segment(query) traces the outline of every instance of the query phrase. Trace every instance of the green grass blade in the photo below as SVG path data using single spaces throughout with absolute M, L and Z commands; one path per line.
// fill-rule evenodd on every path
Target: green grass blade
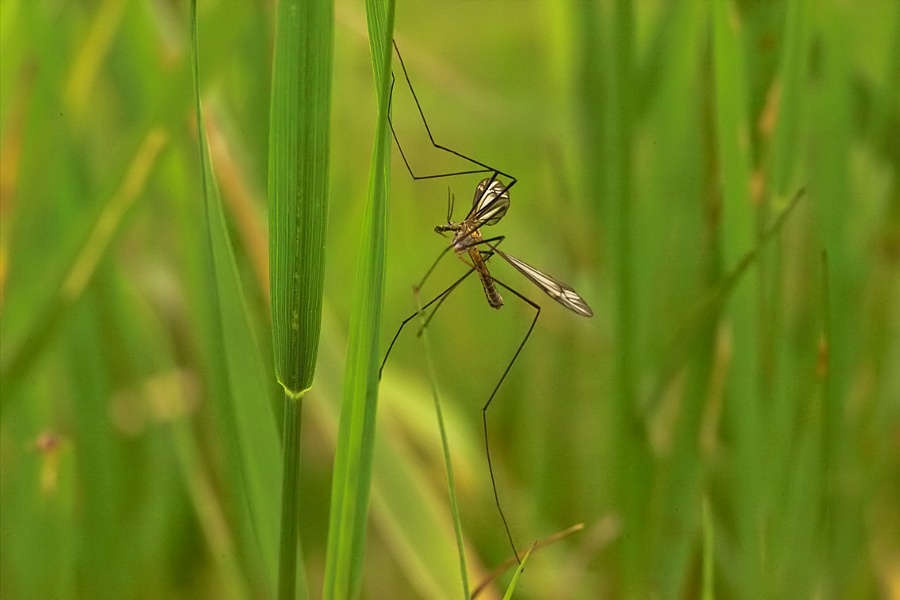
M 608 67 L 605 72 L 609 115 L 604 131 L 607 156 L 605 192 L 609 203 L 608 250 L 612 260 L 615 285 L 614 320 L 616 346 L 614 373 L 616 396 L 612 409 L 615 454 L 623 461 L 627 456 L 632 465 L 629 474 L 614 481 L 616 503 L 629 529 L 628 534 L 621 537 L 617 546 L 617 556 L 623 566 L 624 594 L 631 595 L 644 578 L 643 573 L 632 565 L 641 563 L 644 551 L 642 526 L 645 522 L 651 464 L 645 440 L 633 424 L 642 418 L 637 397 L 638 369 L 638 314 L 636 310 L 639 275 L 642 266 L 635 243 L 639 222 L 632 196 L 635 186 L 633 179 L 633 163 L 637 90 L 635 79 L 635 6 L 625 1 L 613 2 L 609 28 Z M 600 28 L 602 21 L 598 20 L 593 25 Z
M 863 351 L 865 336 L 860 335 L 859 321 L 847 315 L 866 315 L 862 278 L 870 267 L 871 255 L 854 237 L 854 224 L 860 222 L 861 207 L 871 192 L 856 196 L 856 202 L 851 202 L 854 174 L 847 164 L 852 164 L 855 133 L 848 125 L 853 122 L 852 42 L 841 34 L 844 21 L 854 14 L 848 7 L 836 6 L 827 13 L 816 12 L 816 33 L 823 41 L 822 67 L 813 101 L 811 132 L 816 149 L 813 175 L 810 182 L 811 194 L 816 200 L 821 242 L 827 252 L 829 293 L 827 315 L 829 326 L 827 382 L 824 401 L 824 467 L 828 490 L 825 502 L 826 573 L 831 574 L 836 591 L 845 592 L 852 578 L 849 566 L 859 567 L 857 562 L 862 554 L 860 538 L 853 531 L 860 531 L 862 508 L 858 493 L 844 488 L 839 482 L 850 472 L 864 472 L 857 447 L 870 434 L 861 429 L 849 434 L 847 416 L 859 367 L 859 354 Z M 893 206 L 880 220 L 892 212 L 897 215 L 897 168 L 893 172 L 893 193 L 887 192 L 884 198 L 893 197 Z
M 305 1 L 287 0 L 278 4 L 270 122 L 269 167 L 270 284 L 276 376 L 289 395 L 298 397 L 309 388 L 313 379 L 320 327 L 324 271 L 324 252 L 328 185 L 333 23 L 333 3 L 328 0 Z
M 511 581 L 504 595 L 504 600 L 511 600 L 515 591 L 519 579 L 525 568 L 528 559 L 531 555 L 535 547 L 534 543 L 528 550 L 523 557 L 512 577 Z
M 745 66 L 742 51 L 741 24 L 737 9 L 731 2 L 712 2 L 713 53 L 715 84 L 715 108 L 718 157 L 721 163 L 720 181 L 723 197 L 723 227 L 728 237 L 724 248 L 726 265 L 729 269 L 737 262 L 744 251 L 753 245 L 753 216 L 750 195 L 750 136 L 746 102 Z
M 264 367 L 257 341 L 254 336 L 217 185 L 210 161 L 199 88 L 198 28 L 195 0 L 192 4 L 192 54 L 195 98 L 204 201 L 206 209 L 209 257 L 208 275 L 210 279 L 208 300 L 216 317 L 212 327 L 219 342 L 211 344 L 212 365 L 222 380 L 221 390 L 227 398 L 222 398 L 226 443 L 230 448 L 230 456 L 239 459 L 240 486 L 236 493 L 243 496 L 238 505 L 249 507 L 249 526 L 255 534 L 256 550 L 270 581 L 274 580 L 277 514 L 271 491 L 278 489 L 280 474 L 277 467 L 279 452 L 278 430 L 268 397 Z
M 787 178 L 792 172 L 798 157 L 796 150 L 797 144 L 797 133 L 805 113 L 804 75 L 806 64 L 806 50 L 808 46 L 808 18 L 806 2 L 802 0 L 787 2 L 783 49 L 780 60 L 778 85 L 780 95 L 777 109 L 777 124 L 773 135 L 772 148 L 769 159 L 770 193 L 783 200 L 789 197 L 791 183 Z
M 748 119 L 742 22 L 735 3 L 714 1 L 710 2 L 712 31 L 712 45 L 717 156 L 721 171 L 723 259 L 727 270 L 739 263 L 745 251 L 754 245 L 754 226 L 756 215 L 750 195 L 750 162 L 752 154 Z M 753 278 L 738 283 L 729 302 L 726 319 L 733 327 L 733 366 L 728 384 L 729 408 L 725 415 L 727 425 L 734 432 L 735 464 L 739 475 L 734 492 L 734 499 L 738 514 L 737 537 L 742 553 L 740 562 L 742 583 L 749 586 L 761 576 L 760 551 L 758 547 L 758 526 L 762 465 L 757 452 L 764 444 L 761 432 L 764 425 L 759 408 L 758 354 L 759 342 L 757 295 Z
M 377 404 L 380 334 L 383 306 L 390 165 L 390 138 L 388 122 L 394 7 L 394 1 L 367 0 L 367 13 L 378 100 L 378 120 L 369 180 L 368 203 L 361 243 L 350 332 L 342 409 L 334 467 L 324 589 L 324 598 L 346 598 L 358 596 L 360 588 L 373 458 L 375 417 Z
M 448 491 L 456 541 L 463 592 L 463 598 L 468 598 L 470 595 L 463 534 L 450 454 L 449 444 L 437 387 L 437 378 L 433 360 L 430 350 L 427 331 L 427 323 L 425 315 L 422 311 L 421 297 L 416 289 L 415 298 L 421 326 L 421 338 L 427 365 L 436 415 L 440 434 L 441 445 L 448 485 Z
M 85 226 L 85 234 L 75 236 L 78 240 L 76 244 L 60 243 L 59 261 L 69 261 L 64 269 L 50 269 L 61 278 L 48 287 L 54 290 L 49 298 L 31 298 L 39 303 L 34 313 L 38 317 L 29 321 L 27 330 L 22 332 L 8 332 L 8 322 L 4 320 L 1 327 L 5 343 L 0 358 L 0 410 L 14 396 L 13 391 L 52 338 L 74 304 L 80 299 L 95 276 L 99 264 L 119 233 L 123 221 L 144 190 L 148 178 L 155 167 L 160 153 L 168 142 L 168 132 L 158 127 L 148 131 L 135 151 L 133 159 L 122 174 L 121 184 L 110 196 L 91 222 L 78 221 L 78 226 Z
M 270 289 L 276 378 L 284 388 L 283 463 L 281 537 L 279 567 L 279 598 L 295 597 L 300 504 L 299 477 L 302 398 L 313 382 L 320 334 L 324 275 L 329 162 L 329 149 L 333 47 L 333 3 L 329 0 L 286 0 L 278 4 L 272 86 L 269 150 L 269 169 Z

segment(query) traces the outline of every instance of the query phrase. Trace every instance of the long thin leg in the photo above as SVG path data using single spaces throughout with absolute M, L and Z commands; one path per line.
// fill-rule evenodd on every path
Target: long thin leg
M 470 265 L 469 270 L 461 277 L 442 292 L 423 306 L 421 310 L 424 311 L 434 304 L 437 303 L 427 317 L 422 328 L 427 327 L 437 311 L 452 291 L 475 271 L 474 267 Z M 392 349 L 395 343 L 406 324 L 414 318 L 419 315 L 419 310 L 402 321 L 389 346 L 379 370 L 379 379 L 381 379 L 382 372 Z M 446 252 L 445 249 L 441 254 L 420 282 L 416 289 L 419 290 L 423 286 L 425 281 L 436 265 Z M 484 240 L 479 243 L 490 243 L 496 241 L 498 242 L 491 247 L 494 248 L 504 239 L 504 236 L 500 236 Z M 492 250 L 484 254 L 484 260 L 486 261 L 495 254 Z
M 389 122 L 391 126 L 393 136 L 406 166 L 411 176 L 415 180 L 440 178 L 460 175 L 491 172 L 501 175 L 512 181 L 507 185 L 507 189 L 516 182 L 516 178 L 495 168 L 436 142 L 425 117 L 423 110 L 413 87 L 402 57 L 395 41 L 393 43 L 396 52 L 405 78 L 416 105 L 429 139 L 434 147 L 463 159 L 482 168 L 479 169 L 442 174 L 422 175 L 415 175 L 402 149 L 392 123 L 389 111 Z
M 441 252 L 426 272 L 416 287 L 417 290 L 421 290 L 425 282 L 434 270 L 443 257 L 452 249 L 452 246 L 446 246 Z
M 409 173 L 414 180 L 431 179 L 454 176 L 488 172 L 493 169 L 480 169 L 441 174 L 436 174 L 421 176 L 415 174 L 412 169 L 403 149 L 393 125 L 392 116 L 392 100 L 395 78 L 392 72 L 392 80 L 390 94 L 388 119 L 394 141 L 401 155 L 401 157 Z
M 422 312 L 437 301 L 437 306 L 433 309 L 426 319 L 423 327 L 427 326 L 448 295 L 454 289 L 474 271 L 474 266 L 470 265 L 470 269 L 460 278 L 445 290 L 422 307 Z M 406 324 L 418 315 L 419 310 L 402 321 L 390 344 L 382 363 L 379 372 L 379 380 L 385 364 L 395 343 Z M 422 278 L 416 287 L 416 291 L 422 289 L 426 281 L 442 258 L 453 248 L 449 245 L 441 252 Z M 487 244 L 491 246 L 491 251 L 485 253 L 485 260 L 489 259 L 493 255 L 493 251 L 505 238 L 505 236 L 498 236 L 483 240 L 471 245 Z
M 528 340 L 538 320 L 541 309 L 539 305 L 497 279 L 493 278 L 494 282 L 515 295 L 535 309 L 535 315 L 522 341 L 517 348 L 511 360 L 493 389 L 489 398 L 482 408 L 482 416 L 486 455 L 495 503 L 502 521 L 509 541 L 517 561 L 520 561 L 518 553 L 504 512 L 502 508 L 491 461 L 487 423 L 487 411 L 499 389 Z M 423 311 L 436 304 L 426 319 L 423 327 L 427 327 L 437 311 L 451 292 L 476 270 L 471 266 L 465 274 L 421 308 Z M 470 246 L 487 245 L 491 250 L 484 252 L 484 261 L 490 259 L 499 245 L 505 240 L 505 236 L 497 236 L 477 241 Z M 385 365 L 395 343 L 406 324 L 419 315 L 421 311 L 417 311 L 402 321 L 390 344 L 382 363 L 379 372 L 380 379 Z M 423 277 L 416 289 L 421 288 L 438 263 L 451 247 L 447 247 L 438 257 Z
M 469 269 L 466 273 L 442 292 L 423 306 L 420 311 L 426 310 L 433 304 L 438 303 L 436 307 L 431 312 L 426 321 L 426 325 L 431 319 L 446 297 L 461 283 L 474 272 L 474 269 Z M 389 356 L 400 334 L 407 323 L 418 316 L 421 312 L 418 310 L 402 321 L 389 346 L 379 370 L 379 380 L 381 379 L 382 373 Z
M 514 543 L 509 526 L 501 505 L 491 460 L 487 422 L 487 411 L 499 389 L 529 338 L 539 318 L 541 310 L 540 306 L 517 291 L 494 278 L 494 282 L 515 295 L 535 309 L 535 315 L 523 339 L 494 388 L 489 398 L 482 408 L 482 415 L 485 446 L 487 460 L 495 502 L 512 548 L 517 561 L 520 562 L 519 556 Z
M 505 235 L 493 236 L 495 237 L 485 238 L 465 245 L 466 248 L 471 247 L 482 245 L 486 245 L 490 247 L 490 251 L 485 253 L 492 256 L 500 243 L 504 241 L 506 237 Z
M 487 244 L 493 249 L 483 253 L 482 257 L 485 262 L 494 255 L 494 251 L 505 238 L 505 236 L 497 236 L 490 238 L 484 239 L 468 245 L 471 247 Z M 425 320 L 422 329 L 427 327 L 438 308 L 446 298 L 446 296 L 439 301 L 437 306 L 433 309 L 431 313 Z M 423 280 L 419 285 L 417 289 L 421 289 L 422 285 L 427 277 L 435 267 L 437 263 L 443 255 L 442 253 L 431 267 Z M 469 266 L 471 270 L 475 270 L 476 266 L 466 259 L 465 255 L 461 254 L 459 256 L 463 262 Z M 421 328 L 418 334 L 421 335 Z M 444 254 L 448 250 L 445 249 Z
M 420 329 L 417 335 L 421 335 L 423 329 L 428 326 L 435 313 L 440 306 L 446 299 L 449 294 L 445 294 L 440 300 L 431 312 Z M 483 253 L 482 257 L 485 263 L 494 255 L 493 251 Z M 476 270 L 475 267 L 468 261 L 464 259 L 464 262 L 471 268 L 467 275 Z
M 409 173 L 414 180 L 432 179 L 462 175 L 490 172 L 495 170 L 489 167 L 471 170 L 440 174 L 424 175 L 416 175 L 413 171 L 400 142 L 392 121 L 392 105 L 393 93 L 395 82 L 395 77 L 392 72 L 392 79 L 389 100 L 389 104 L 388 119 L 393 138 L 401 155 L 401 157 Z M 456 155 L 457 153 L 435 145 L 426 121 L 425 127 L 432 142 L 438 149 L 449 151 Z M 413 90 L 413 96 L 418 107 L 418 101 Z M 420 116 L 422 113 L 421 107 L 419 107 Z M 409 79 L 407 75 L 407 81 L 409 84 Z M 422 117 L 424 121 L 424 115 Z

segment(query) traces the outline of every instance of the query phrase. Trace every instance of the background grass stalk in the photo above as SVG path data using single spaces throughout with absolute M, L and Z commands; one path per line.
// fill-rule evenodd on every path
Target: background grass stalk
M 277 540 L 277 513 L 271 491 L 278 488 L 278 430 L 268 397 L 269 387 L 266 382 L 260 349 L 250 322 L 250 316 L 210 156 L 200 92 L 199 35 L 196 1 L 191 4 L 193 90 L 200 161 L 205 237 L 198 236 L 198 244 L 202 246 L 203 301 L 209 334 L 205 337 L 211 372 L 210 391 L 222 427 L 223 445 L 229 467 L 226 471 L 234 503 L 242 508 L 236 518 L 235 526 L 242 536 L 241 548 L 249 578 L 258 580 L 266 591 L 275 579 Z
M 465 547 L 456 492 L 448 439 L 438 393 L 436 372 L 428 341 L 426 317 L 422 310 L 421 298 L 418 289 L 414 289 L 414 294 L 421 327 L 420 336 L 428 372 L 440 436 L 442 452 L 447 479 L 451 512 L 456 540 L 464 599 L 468 599 L 470 595 L 465 553 Z
M 158 127 L 153 127 L 142 140 L 125 172 L 120 187 L 109 198 L 90 226 L 72 259 L 56 292 L 41 309 L 41 316 L 34 321 L 34 326 L 19 344 L 14 343 L 11 350 L 7 344 L 0 356 L 0 413 L 23 375 L 29 371 L 33 362 L 65 317 L 67 312 L 83 294 L 95 275 L 98 265 L 119 232 L 122 222 L 145 187 L 148 178 L 155 167 L 160 153 L 168 142 L 168 132 Z
M 610 223 L 608 249 L 614 265 L 615 281 L 615 342 L 616 346 L 614 375 L 615 395 L 613 410 L 615 455 L 632 463 L 632 467 L 615 481 L 615 502 L 623 514 L 626 532 L 617 543 L 617 556 L 622 567 L 625 595 L 634 595 L 644 577 L 641 569 L 634 569 L 646 549 L 644 526 L 649 495 L 649 474 L 653 465 L 635 424 L 642 420 L 637 395 L 637 329 L 635 305 L 640 266 L 635 248 L 635 227 L 636 217 L 632 201 L 633 187 L 632 173 L 633 165 L 635 87 L 634 44 L 634 8 L 628 0 L 618 0 L 612 4 L 609 26 L 608 67 L 605 71 L 610 115 L 606 123 L 604 139 L 608 161 L 605 191 L 609 205 Z
M 738 466 L 736 504 L 741 515 L 736 536 L 742 555 L 740 576 L 747 587 L 763 578 L 764 556 L 759 533 L 764 490 L 761 484 L 765 474 L 760 452 L 764 445 L 759 366 L 762 327 L 759 321 L 759 276 L 738 283 L 729 301 L 724 318 L 733 339 L 734 363 L 728 387 L 730 402 L 724 417 L 735 436 L 735 461 Z M 743 31 L 733 3 L 712 1 L 709 5 L 712 31 L 711 48 L 713 65 L 716 138 L 716 159 L 719 164 L 722 199 L 722 225 L 723 259 L 726 269 L 731 269 L 754 243 L 754 226 L 758 214 L 750 195 L 750 162 L 752 151 L 746 104 L 745 58 L 742 52 Z

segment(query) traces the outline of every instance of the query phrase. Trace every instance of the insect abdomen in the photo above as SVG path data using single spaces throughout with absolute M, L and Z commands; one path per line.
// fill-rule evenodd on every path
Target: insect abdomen
M 498 292 L 493 281 L 493 280 L 489 274 L 483 271 L 479 271 L 479 275 L 486 295 L 487 300 L 491 307 L 498 309 L 502 307 L 504 303 L 502 297 Z
M 477 247 L 469 247 L 469 254 L 473 265 L 479 276 L 489 304 L 492 308 L 498 309 L 503 306 L 503 300 L 496 288 L 495 284 L 485 263 L 482 255 Z

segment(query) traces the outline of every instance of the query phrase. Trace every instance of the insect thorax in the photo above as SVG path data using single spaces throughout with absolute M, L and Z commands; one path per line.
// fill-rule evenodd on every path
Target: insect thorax
M 482 237 L 478 229 L 470 227 L 465 221 L 457 226 L 452 242 L 452 246 L 457 253 L 465 252 L 470 247 L 482 241 Z

